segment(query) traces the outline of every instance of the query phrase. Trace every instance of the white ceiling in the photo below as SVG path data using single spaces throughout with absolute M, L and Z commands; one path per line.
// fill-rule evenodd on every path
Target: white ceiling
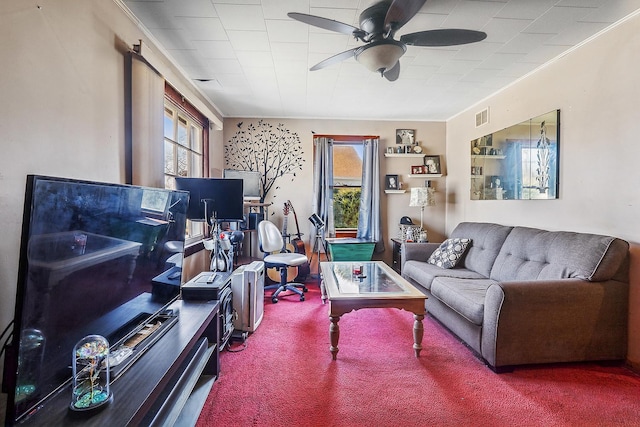
M 372 4 L 373 0 L 123 0 L 126 5 L 189 78 L 211 80 L 195 83 L 225 117 L 327 118 L 336 119 L 417 120 L 447 120 L 639 9 L 639 0 L 428 0 L 419 13 L 396 34 L 396 40 L 403 34 L 436 28 L 461 28 L 484 31 L 489 36 L 483 41 L 469 45 L 435 48 L 408 46 L 402 60 L 399 80 L 391 82 L 367 70 L 353 59 L 313 72 L 307 71 L 310 67 L 328 57 L 362 44 L 350 36 L 331 32 L 295 21 L 287 17 L 287 12 L 302 12 L 340 21 L 358 27 L 359 13 Z

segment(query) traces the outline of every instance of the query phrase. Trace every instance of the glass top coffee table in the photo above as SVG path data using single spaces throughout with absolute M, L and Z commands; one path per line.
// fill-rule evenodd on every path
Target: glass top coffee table
M 414 340 L 413 349 L 417 358 L 422 348 L 423 328 L 422 320 L 424 319 L 426 296 L 383 262 L 379 261 L 367 262 L 324 262 L 320 263 L 322 278 L 321 289 L 323 303 L 328 301 L 329 305 L 331 353 L 333 360 L 336 360 L 338 351 L 339 329 L 338 323 L 342 315 L 349 312 L 365 308 L 397 308 L 412 312 L 414 316 L 413 334 Z

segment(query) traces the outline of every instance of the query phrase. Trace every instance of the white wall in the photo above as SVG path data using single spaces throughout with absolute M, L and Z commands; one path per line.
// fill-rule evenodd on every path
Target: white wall
M 307 219 L 311 214 L 311 197 L 313 178 L 313 133 L 325 135 L 376 135 L 380 136 L 381 176 L 381 188 L 384 189 L 384 174 L 399 174 L 405 188 L 424 185 L 424 179 L 407 179 L 411 166 L 423 163 L 421 158 L 385 158 L 382 154 L 388 146 L 396 146 L 395 139 L 396 129 L 416 129 L 416 141 L 421 141 L 425 154 L 440 155 L 443 172 L 447 171 L 445 151 L 445 122 L 352 121 L 336 120 L 310 120 L 276 119 L 264 121 L 275 126 L 280 123 L 287 129 L 299 135 L 303 148 L 305 160 L 303 170 L 296 177 L 286 176 L 276 182 L 280 189 L 272 189 L 266 201 L 274 203 L 269 212 L 272 220 L 278 225 L 282 225 L 282 212 L 283 204 L 287 199 L 291 200 L 299 220 L 301 231 L 305 233 L 304 240 L 309 244 L 309 231 L 310 223 Z M 398 224 L 401 216 L 410 216 L 417 225 L 420 221 L 420 210 L 409 206 L 409 191 L 404 194 L 382 194 L 382 208 L 383 234 L 385 238 L 385 254 L 379 258 L 391 263 L 391 237 L 397 237 Z M 444 213 L 445 177 L 432 179 L 436 191 L 437 206 L 425 208 L 424 223 L 431 241 L 443 241 L 445 221 Z M 224 120 L 224 142 L 228 142 L 238 130 L 237 124 L 242 121 L 244 130 L 250 122 L 257 124 L 258 119 L 246 118 L 237 118 Z M 288 231 L 295 231 L 295 225 L 289 221 Z
M 447 122 L 448 193 L 446 230 L 450 232 L 460 221 L 483 221 L 539 227 L 552 230 L 568 230 L 607 234 L 625 239 L 634 245 L 632 255 L 629 360 L 636 367 L 640 362 L 640 251 L 635 245 L 640 244 L 640 175 L 638 171 L 640 123 L 640 86 L 637 81 L 640 63 L 640 16 L 636 16 L 518 83 Z M 555 109 L 561 109 L 559 200 L 526 201 L 471 201 L 469 196 L 470 140 Z M 475 129 L 474 114 L 487 106 L 490 110 L 490 124 Z
M 26 174 L 37 174 L 120 183 L 125 181 L 125 140 L 124 55 L 129 47 L 146 37 L 115 2 L 102 0 L 58 0 L 54 1 L 2 0 L 0 6 L 0 142 L 2 149 L 0 160 L 0 331 L 13 319 Z M 191 99 L 199 99 L 198 94 L 189 90 L 190 83 L 179 76 L 169 63 L 161 64 L 166 77 Z M 213 139 L 220 142 L 220 132 L 214 132 Z M 219 155 L 213 167 L 222 167 Z

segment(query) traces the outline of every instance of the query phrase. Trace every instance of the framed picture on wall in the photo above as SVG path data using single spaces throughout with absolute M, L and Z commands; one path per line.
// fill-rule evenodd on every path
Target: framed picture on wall
M 424 157 L 425 173 L 430 174 L 442 174 L 441 170 L 440 155 L 428 155 Z
M 386 175 L 385 178 L 385 190 L 398 190 L 399 186 L 398 175 Z
M 396 144 L 411 145 L 415 144 L 415 129 L 396 129 Z

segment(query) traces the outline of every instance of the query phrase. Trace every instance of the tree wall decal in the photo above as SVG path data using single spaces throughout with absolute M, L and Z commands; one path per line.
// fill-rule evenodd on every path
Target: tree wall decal
M 276 126 L 267 123 L 263 120 L 259 120 L 257 124 L 249 123 L 244 130 L 242 121 L 236 125 L 239 129 L 233 137 L 224 146 L 226 168 L 247 171 L 256 171 L 261 173 L 261 191 L 260 200 L 262 204 L 278 179 L 287 175 L 292 175 L 291 182 L 296 176 L 296 172 L 302 169 L 304 161 L 301 141 L 298 134 L 287 129 L 280 123 Z

